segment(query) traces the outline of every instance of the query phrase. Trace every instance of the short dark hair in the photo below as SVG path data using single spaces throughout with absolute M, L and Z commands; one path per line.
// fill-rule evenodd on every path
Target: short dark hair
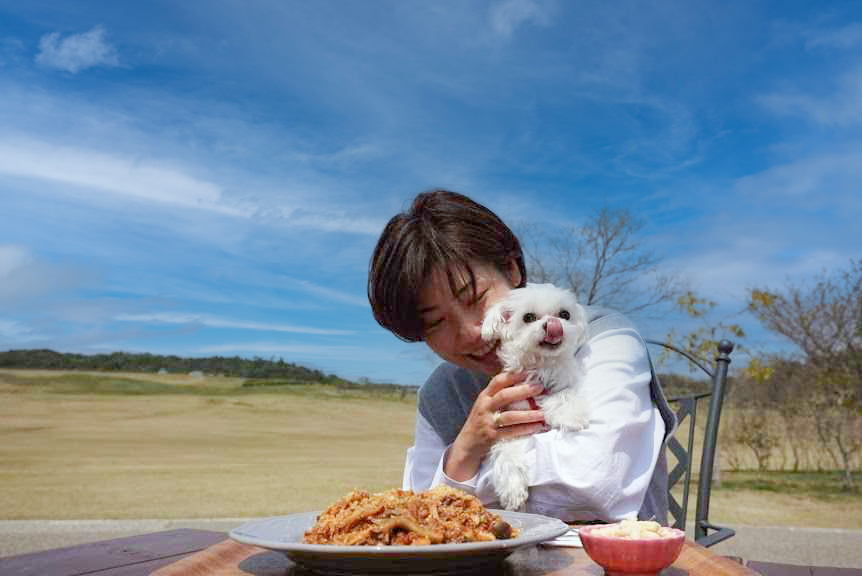
M 381 234 L 369 264 L 368 296 L 376 321 L 404 341 L 422 341 L 424 329 L 423 320 L 419 312 L 420 296 L 433 270 L 439 265 L 444 264 L 454 293 L 455 271 L 463 272 L 473 281 L 472 263 L 490 264 L 507 277 L 511 279 L 512 261 L 516 263 L 520 272 L 520 285 L 526 284 L 526 268 L 520 243 L 514 234 L 497 215 L 484 206 L 459 193 L 446 190 L 434 190 L 418 194 L 409 210 L 392 217 Z

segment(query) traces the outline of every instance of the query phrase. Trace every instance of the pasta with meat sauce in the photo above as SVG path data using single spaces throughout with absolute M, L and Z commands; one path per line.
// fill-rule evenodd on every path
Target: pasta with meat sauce
M 318 516 L 316 524 L 304 534 L 304 542 L 311 544 L 348 545 L 421 545 L 486 541 L 516 537 L 516 530 L 498 516 L 487 510 L 476 497 L 448 486 L 439 486 L 428 491 L 419 493 L 396 489 L 373 494 L 362 490 L 353 491 L 336 502 Z

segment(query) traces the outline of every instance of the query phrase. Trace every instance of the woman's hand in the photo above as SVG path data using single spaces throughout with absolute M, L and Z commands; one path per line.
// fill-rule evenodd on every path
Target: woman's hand
M 541 393 L 543 389 L 542 383 L 526 383 L 526 373 L 515 374 L 502 372 L 495 376 L 477 397 L 461 430 L 450 448 L 447 460 L 444 465 L 444 471 L 452 479 L 458 481 L 467 480 L 475 475 L 492 444 L 498 440 L 534 434 L 545 430 L 544 413 L 540 410 L 518 410 L 502 411 L 510 404 L 527 399 Z

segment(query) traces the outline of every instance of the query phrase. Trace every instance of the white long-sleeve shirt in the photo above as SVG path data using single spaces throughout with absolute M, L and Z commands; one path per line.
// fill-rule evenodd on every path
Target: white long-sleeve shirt
M 528 457 L 530 491 L 526 510 L 530 512 L 556 517 L 568 522 L 596 520 L 610 521 L 636 517 L 649 487 L 665 436 L 665 424 L 658 409 L 652 402 L 650 390 L 651 370 L 645 347 L 638 333 L 630 327 L 601 331 L 576 352 L 584 367 L 582 386 L 589 400 L 591 417 L 588 429 L 576 432 L 565 432 L 555 429 L 532 436 Z M 414 445 L 408 450 L 403 480 L 404 489 L 419 491 L 441 484 L 448 484 L 474 494 L 488 507 L 498 507 L 491 468 L 486 458 L 475 477 L 463 482 L 454 481 L 444 473 L 443 468 L 449 446 L 418 410 Z

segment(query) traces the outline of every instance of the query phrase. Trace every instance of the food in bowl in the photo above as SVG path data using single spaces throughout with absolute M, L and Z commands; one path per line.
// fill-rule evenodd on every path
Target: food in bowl
M 680 554 L 684 543 L 685 532 L 674 528 L 664 527 L 653 521 L 624 520 L 616 524 L 583 526 L 579 528 L 579 536 L 586 552 L 596 563 L 604 567 L 608 576 L 654 575 L 674 562 Z
M 305 532 L 303 542 L 311 544 L 350 545 L 420 545 L 488 541 L 517 537 L 517 531 L 500 517 L 486 509 L 476 497 L 449 486 L 439 486 L 430 490 L 418 493 L 397 489 L 376 493 L 359 490 L 353 491 L 337 501 L 319 515 L 314 526 Z
M 671 528 L 665 527 L 655 521 L 644 521 L 625 519 L 618 523 L 614 524 L 600 526 L 593 531 L 593 534 L 602 536 L 633 539 L 648 539 L 669 538 L 676 537 L 678 530 Z

